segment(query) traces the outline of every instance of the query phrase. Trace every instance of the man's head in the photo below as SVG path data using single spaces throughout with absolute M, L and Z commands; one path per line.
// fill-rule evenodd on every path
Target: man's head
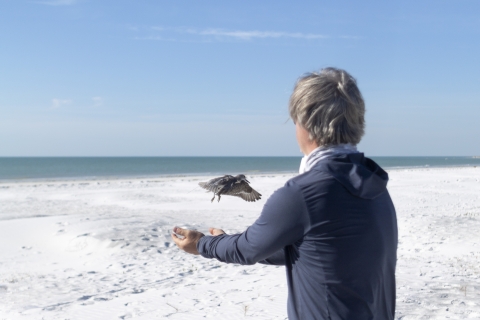
M 290 98 L 289 111 L 292 120 L 307 131 L 311 140 L 316 142 L 318 146 L 343 144 L 348 143 L 355 145 L 359 143 L 364 133 L 364 123 L 365 105 L 361 94 L 356 84 L 356 80 L 344 70 L 333 68 L 326 68 L 317 73 L 310 73 L 299 79 Z

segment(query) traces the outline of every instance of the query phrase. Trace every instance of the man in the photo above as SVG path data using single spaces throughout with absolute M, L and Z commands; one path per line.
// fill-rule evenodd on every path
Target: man
M 327 68 L 318 73 L 309 74 L 299 79 L 290 99 L 289 112 L 296 126 L 296 136 L 301 151 L 305 154 L 300 167 L 300 174 L 289 181 L 268 199 L 258 220 L 243 233 L 235 235 L 226 235 L 222 230 L 210 228 L 211 237 L 196 231 L 174 228 L 173 241 L 186 252 L 229 263 L 249 264 L 262 263 L 277 265 L 285 265 L 288 283 L 288 319 L 394 319 L 395 305 L 395 273 L 397 244 L 398 240 L 395 209 L 386 187 L 388 176 L 377 164 L 357 151 L 356 147 L 364 133 L 364 101 L 353 77 L 343 70 L 332 68 Z

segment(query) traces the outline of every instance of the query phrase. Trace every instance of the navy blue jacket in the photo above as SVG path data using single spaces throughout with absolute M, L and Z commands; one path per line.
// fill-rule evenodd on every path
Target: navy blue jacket
M 395 272 L 398 235 L 395 209 L 386 187 L 388 179 L 388 174 L 373 161 L 359 153 L 339 156 L 319 161 L 309 172 L 299 175 L 288 181 L 285 186 L 279 189 L 268 199 L 258 220 L 242 234 L 202 237 L 197 246 L 199 253 L 205 258 L 215 258 L 222 262 L 244 264 L 263 263 L 286 266 L 288 286 L 288 319 L 394 319 L 395 305 Z

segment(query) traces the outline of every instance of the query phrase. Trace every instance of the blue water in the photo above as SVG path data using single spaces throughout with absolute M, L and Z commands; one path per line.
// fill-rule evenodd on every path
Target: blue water
M 84 179 L 135 177 L 149 177 L 173 175 L 195 175 L 199 174 L 206 175 L 223 174 L 282 173 L 297 172 L 301 157 L 37 157 L 6 157 L 0 159 L 0 181 L 11 180 L 33 180 Z M 480 166 L 480 158 L 470 157 L 371 157 L 384 168 L 433 167 L 464 166 Z

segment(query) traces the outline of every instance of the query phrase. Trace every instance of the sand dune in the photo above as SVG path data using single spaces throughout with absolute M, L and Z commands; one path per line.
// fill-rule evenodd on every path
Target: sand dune
M 209 226 L 222 228 L 229 233 L 241 232 L 255 220 L 267 198 L 293 175 L 278 174 L 249 176 L 252 186 L 263 194 L 262 201 L 250 204 L 238 198 L 225 196 L 220 203 L 210 203 L 211 195 L 196 187 L 197 183 L 212 177 L 175 177 L 148 179 L 0 183 L 0 319 L 178 319 L 187 317 L 191 319 L 227 317 L 234 319 L 286 319 L 286 282 L 283 268 L 260 265 L 248 266 L 229 265 L 182 253 L 171 243 L 170 230 L 175 225 L 207 232 Z M 397 319 L 451 319 L 480 318 L 480 235 L 475 231 L 480 230 L 480 168 L 448 168 L 442 169 L 391 170 L 389 188 L 397 210 L 399 225 L 399 242 L 397 276 Z

